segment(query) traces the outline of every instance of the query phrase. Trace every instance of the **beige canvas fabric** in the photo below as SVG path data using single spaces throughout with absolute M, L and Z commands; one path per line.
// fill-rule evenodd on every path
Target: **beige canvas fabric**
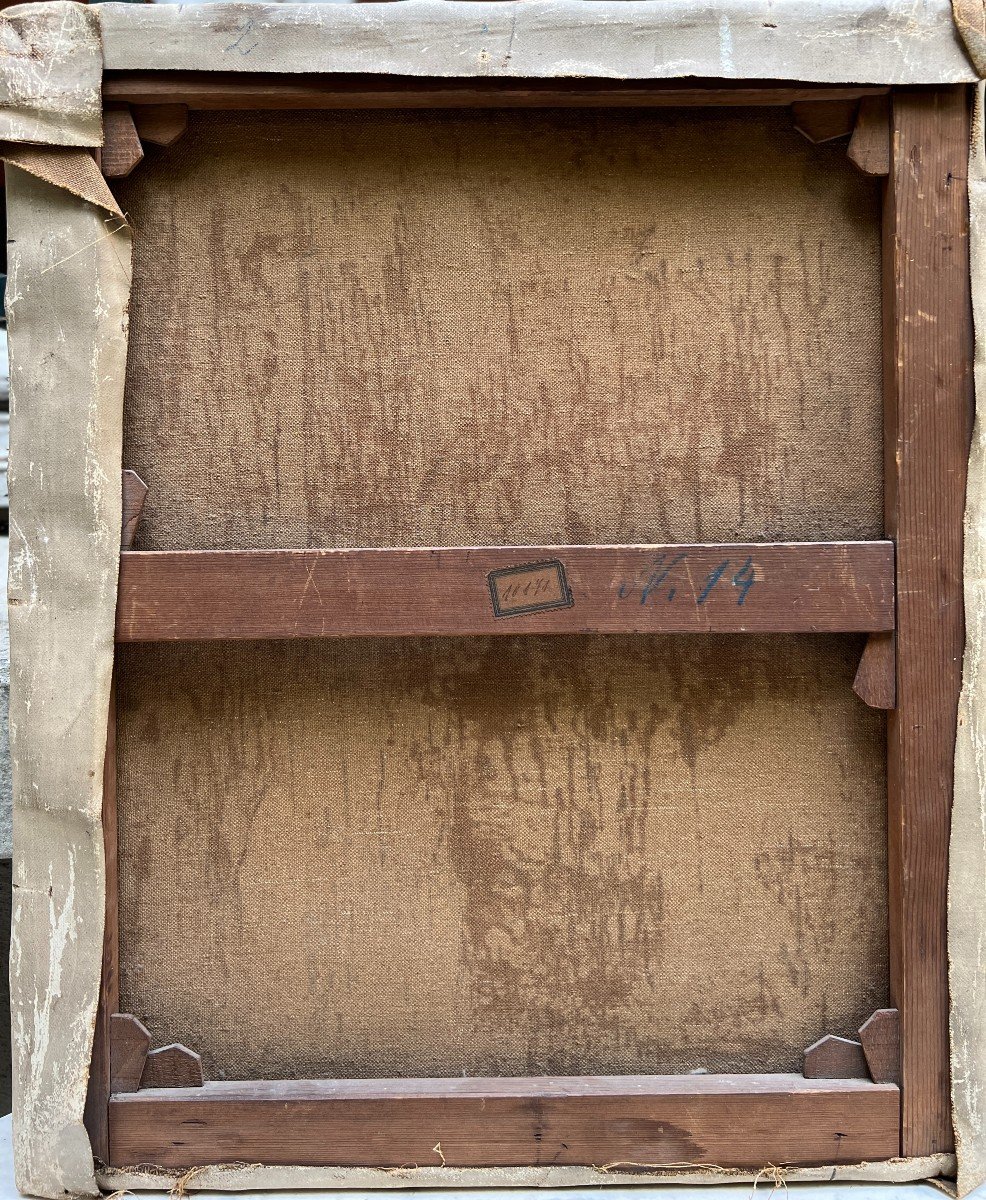
M 102 51 L 97 11 L 83 4 L 65 3 L 55 4 L 29 4 L 6 10 L 0 29 L 0 140 L 70 146 L 93 146 L 101 144 L 102 113 L 101 104 Z
M 14 270 L 24 284 L 10 299 L 20 306 L 11 329 L 13 388 L 12 692 L 19 897 L 14 944 L 18 1183 L 24 1191 L 51 1197 L 95 1191 L 91 1154 L 81 1121 L 99 968 L 103 876 L 99 808 L 119 528 L 119 473 L 129 254 L 128 231 L 105 227 L 106 213 L 58 182 L 13 169 L 10 218 L 21 237 Z M 160 69 L 402 70 L 406 73 L 683 76 L 818 79 L 880 83 L 970 81 L 975 77 L 945 2 L 823 4 L 778 0 L 769 7 L 779 32 L 769 34 L 758 2 L 728 4 L 725 23 L 708 5 L 644 3 L 447 5 L 406 0 L 406 4 L 270 9 L 101 6 L 100 14 L 106 66 Z M 10 140 L 32 142 L 51 121 L 48 143 L 95 144 L 90 77 L 59 99 L 57 90 L 17 92 L 17 54 L 5 57 L 0 76 L 8 74 L 3 131 Z M 982 1082 L 982 1022 L 979 992 L 954 985 L 953 1010 L 959 1053 L 954 1082 L 963 1190 L 984 1179 L 978 1099 Z M 380 1173 L 246 1169 L 200 1175 L 201 1186 L 375 1186 Z M 45 26 L 58 28 L 89 62 L 92 28 L 57 24 L 71 5 L 53 4 L 15 10 L 0 18 L 5 44 L 27 45 L 35 22 L 40 46 Z M 456 1172 L 423 1169 L 386 1183 L 584 1183 L 594 1173 Z M 947 1171 L 955 1164 L 941 1158 L 843 1169 L 843 1177 L 905 1179 Z M 953 900 L 982 912 L 983 878 L 972 846 L 966 874 L 953 873 Z M 957 774 L 957 800 L 972 838 L 982 800 L 975 766 Z M 954 970 L 971 971 L 979 924 L 971 919 L 950 938 Z M 43 372 L 33 369 L 66 329 L 70 351 Z M 976 57 L 978 14 L 961 5 L 962 28 Z M 964 711 L 977 716 L 976 676 L 970 667 Z M 427 15 L 431 50 L 408 27 Z M 978 187 L 972 194 L 974 229 L 985 200 Z M 970 664 L 976 665 L 978 627 L 970 624 Z M 116 1186 L 142 1178 L 116 1173 L 103 1179 Z M 976 531 L 978 496 L 970 492 L 970 522 Z M 454 65 L 436 66 L 438 55 L 454 56 Z
M 99 5 L 107 69 L 362 72 L 425 76 L 672 78 L 685 77 L 892 83 L 974 82 L 975 77 L 946 0 L 719 0 L 714 5 L 688 0 L 527 0 L 518 3 L 456 4 L 441 0 L 403 0 L 385 10 L 375 5 L 303 4 L 227 6 L 163 5 L 137 10 L 127 3 Z
M 952 0 L 953 15 L 955 23 L 977 72 L 980 77 L 986 76 L 986 4 L 981 0 Z
M 20 147 L 10 153 L 6 168 L 10 241 L 6 305 L 11 353 L 10 551 L 9 614 L 12 657 L 10 739 L 13 762 L 15 859 L 11 978 L 15 1172 L 20 1188 L 41 1195 L 91 1193 L 95 1187 L 91 1150 L 82 1120 L 102 955 L 104 872 L 101 826 L 102 778 L 113 654 L 113 628 L 121 517 L 119 471 L 127 299 L 130 282 L 130 234 L 89 154 L 76 150 L 57 153 Z M 75 193 L 104 197 L 98 206 Z
M 969 464 L 964 573 L 966 624 L 966 645 L 957 737 L 950 859 L 949 920 L 953 1114 L 959 1158 L 959 1192 L 970 1190 L 986 1178 L 986 1144 L 982 1134 L 986 1113 L 986 955 L 983 913 L 976 899 L 986 894 L 986 678 L 983 671 L 986 652 L 986 414 L 979 403 Z M 975 377 L 977 400 L 986 395 L 986 289 L 986 148 L 983 141 L 983 87 L 979 85 L 970 160 L 970 250 L 972 262 L 974 319 L 976 328 Z
M 209 1200 L 209 1194 L 241 1193 L 249 1200 L 249 1193 L 262 1189 L 289 1193 L 309 1189 L 332 1190 L 377 1190 L 442 1188 L 455 1189 L 592 1187 L 600 1200 L 605 1200 L 605 1186 L 659 1186 L 663 1184 L 698 1186 L 747 1183 L 755 1186 L 745 1194 L 754 1195 L 758 1184 L 766 1193 L 788 1183 L 906 1183 L 934 1178 L 946 1193 L 951 1193 L 956 1166 L 953 1155 L 930 1156 L 850 1165 L 768 1170 L 755 1173 L 740 1170 L 704 1169 L 650 1170 L 640 1173 L 590 1167 L 488 1168 L 453 1168 L 437 1166 L 413 1166 L 397 1169 L 285 1167 L 235 1164 L 206 1168 L 185 1179 L 180 1172 L 142 1169 L 101 1171 L 96 1175 L 103 1190 L 115 1191 L 127 1189 L 157 1191 L 180 1188 L 195 1192 L 198 1200 Z
M 138 538 L 143 549 L 570 544 L 871 538 L 883 532 L 879 183 L 855 170 L 841 147 L 815 148 L 796 132 L 787 110 L 699 111 L 193 114 L 184 138 L 114 187 L 138 236 L 125 422 L 126 461 L 150 486 Z
M 883 714 L 865 709 L 851 691 L 861 640 L 841 637 L 380 639 L 119 649 L 120 1007 L 144 1020 L 159 1045 L 178 1040 L 201 1052 L 208 1079 L 554 1075 L 763 1071 L 800 1073 L 804 1048 L 827 1032 L 851 1037 L 872 1011 L 887 1004 L 886 846 Z

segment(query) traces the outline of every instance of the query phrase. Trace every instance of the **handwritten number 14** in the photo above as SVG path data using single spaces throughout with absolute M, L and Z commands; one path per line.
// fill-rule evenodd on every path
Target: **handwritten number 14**
M 737 605 L 742 606 L 750 589 L 755 581 L 755 573 L 751 557 L 747 557 L 745 561 L 733 575 L 731 579 L 731 585 L 739 590 Z M 702 589 L 697 598 L 697 604 L 701 606 L 728 570 L 731 562 L 727 559 L 718 564 L 707 576 Z

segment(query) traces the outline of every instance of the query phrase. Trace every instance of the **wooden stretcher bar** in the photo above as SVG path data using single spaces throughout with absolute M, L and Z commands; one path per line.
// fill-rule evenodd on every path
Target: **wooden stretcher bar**
M 696 80 L 623 81 L 619 80 L 444 79 L 342 74 L 294 76 L 273 73 L 111 72 L 104 74 L 103 101 L 138 105 L 183 104 L 192 109 L 209 110 L 538 107 L 579 107 L 783 106 L 803 101 L 857 100 L 865 96 L 888 93 L 889 89 L 881 86 L 756 82 L 736 83 Z
M 884 632 L 894 628 L 894 549 L 889 541 L 864 542 L 670 545 L 140 552 L 122 553 L 117 620 L 117 641 L 319 637 L 517 634 L 532 633 Z
M 111 718 L 105 803 L 108 862 L 107 939 L 88 1125 L 98 1157 L 117 1164 L 153 1161 L 164 1167 L 231 1161 L 382 1166 L 586 1163 L 605 1166 L 715 1162 L 721 1166 L 837 1164 L 950 1151 L 946 901 L 949 811 L 962 645 L 962 511 L 972 408 L 966 168 L 969 131 L 967 88 L 895 88 L 890 104 L 883 220 L 885 349 L 885 542 L 746 546 L 771 568 L 735 602 L 749 575 L 723 572 L 701 606 L 694 588 L 690 607 L 651 603 L 664 579 L 639 603 L 649 577 L 625 572 L 669 551 L 694 553 L 709 577 L 719 563 L 701 556 L 741 547 L 537 547 L 494 549 L 127 553 L 122 555 L 117 640 L 308 636 L 359 633 L 671 631 L 669 609 L 692 630 L 855 630 L 896 637 L 870 641 L 896 673 L 888 732 L 891 1003 L 900 1012 L 900 1087 L 861 1079 L 816 1080 L 787 1075 L 585 1078 L 573 1095 L 551 1090 L 558 1081 L 462 1080 L 256 1082 L 112 1093 L 105 1024 L 118 1007 L 113 732 Z M 121 104 L 226 109 L 629 104 L 778 104 L 858 98 L 875 90 L 717 85 L 571 85 L 529 85 L 392 80 L 393 90 L 318 76 L 299 80 L 158 73 L 105 77 L 104 97 Z M 490 575 L 561 560 L 571 605 L 559 584 L 551 607 L 507 614 L 515 592 L 494 595 Z M 819 580 L 820 555 L 841 552 L 842 587 Z M 783 585 L 759 611 L 760 626 L 750 620 L 758 601 Z M 634 614 L 614 623 L 621 604 Z
M 151 1160 L 161 1167 L 186 1168 L 217 1162 L 254 1161 L 276 1166 L 305 1161 L 309 1165 L 433 1166 L 592 1165 L 614 1169 L 650 1163 L 760 1168 L 765 1161 L 787 1165 L 835 1164 L 894 1157 L 897 1153 L 900 1095 L 897 1086 L 856 1079 L 818 1080 L 783 1074 L 548 1078 L 276 1081 L 207 1083 L 202 1088 L 145 1090 L 112 1095 L 109 1105 L 110 1155 L 116 1164 Z

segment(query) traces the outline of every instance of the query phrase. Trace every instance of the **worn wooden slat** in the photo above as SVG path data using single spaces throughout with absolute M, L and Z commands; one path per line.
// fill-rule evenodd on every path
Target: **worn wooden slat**
M 130 552 L 121 557 L 117 630 L 118 641 L 339 636 L 583 632 L 817 632 L 889 630 L 894 620 L 893 549 L 888 542 L 711 545 L 155 552 Z
M 852 689 L 866 705 L 877 709 L 892 710 L 896 703 L 896 649 L 894 633 L 870 633 L 860 661 Z
M 105 178 L 120 178 L 129 175 L 143 158 L 143 149 L 128 105 L 113 105 L 106 106 L 103 116 L 104 141 L 100 155 L 100 166 Z
M 296 76 L 276 74 L 169 72 L 106 72 L 103 84 L 103 98 L 139 105 L 178 103 L 193 109 L 236 110 L 252 109 L 467 108 L 499 107 L 640 106 L 695 106 L 788 105 L 803 100 L 854 100 L 888 90 L 880 87 L 831 85 L 722 84 L 717 81 L 669 81 L 545 80 L 429 79 L 364 75 L 306 75 L 303 80 Z
M 851 135 L 855 126 L 858 101 L 854 98 L 848 99 L 804 101 L 792 104 L 792 115 L 795 128 L 812 143 L 820 144 Z
M 869 1079 L 869 1072 L 861 1043 L 857 1041 L 827 1034 L 807 1048 L 804 1053 L 804 1074 L 806 1078 L 817 1079 Z
M 898 1142 L 899 1092 L 895 1087 L 858 1080 L 809 1080 L 792 1075 L 580 1077 L 576 1078 L 364 1080 L 296 1082 L 207 1083 L 202 1089 L 142 1092 L 112 1098 L 110 1119 L 112 1160 L 118 1167 L 145 1161 L 180 1169 L 213 1162 L 249 1161 L 269 1164 L 401 1166 L 406 1164 L 464 1166 L 521 1165 L 584 1165 L 716 1163 L 722 1166 L 754 1168 L 773 1164 L 833 1164 L 885 1158 L 895 1153 Z
M 848 158 L 864 173 L 875 176 L 887 176 L 890 169 L 890 119 L 889 98 L 884 96 L 866 98 L 860 102 L 858 115 L 847 151 Z
M 956 724 L 964 635 L 962 584 L 962 529 L 967 458 L 973 410 L 971 371 L 973 347 L 969 289 L 967 175 L 969 116 L 966 88 L 895 90 L 892 108 L 892 160 L 884 211 L 886 455 L 886 531 L 897 543 L 898 613 L 897 644 L 897 705 L 888 722 L 891 999 L 900 1012 L 902 1036 L 903 1154 L 920 1155 L 950 1151 L 953 1144 L 950 1116 L 946 926 L 947 860 Z
M 140 1084 L 151 1042 L 150 1033 L 137 1018 L 129 1014 L 113 1013 L 110 1018 L 110 1093 L 136 1092 Z
M 876 1082 L 900 1084 L 900 1030 L 899 1015 L 897 1009 L 879 1009 L 860 1027 L 859 1036 L 871 1078 Z

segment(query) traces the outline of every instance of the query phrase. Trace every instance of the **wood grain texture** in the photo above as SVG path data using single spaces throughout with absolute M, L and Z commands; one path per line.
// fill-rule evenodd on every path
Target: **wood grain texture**
M 303 81 L 292 75 L 176 72 L 106 72 L 103 83 L 103 98 L 139 105 L 179 103 L 194 109 L 228 110 L 263 109 L 319 109 L 536 107 L 757 106 L 785 106 L 801 100 L 853 100 L 888 90 L 877 86 L 741 84 L 722 85 L 721 81 L 665 81 L 633 83 L 601 80 L 476 80 L 399 78 L 361 75 L 306 75 Z
M 186 132 L 188 121 L 188 109 L 185 104 L 166 104 L 135 105 L 131 110 L 138 135 L 142 141 L 161 146 L 170 146 Z
M 130 1014 L 114 1013 L 110 1016 L 110 1093 L 127 1093 L 136 1091 L 140 1084 L 151 1042 L 150 1033 L 142 1023 Z
M 104 764 L 102 818 L 105 872 L 105 916 L 102 969 L 84 1121 L 95 1159 L 109 1163 L 108 1104 L 111 1091 L 111 1015 L 119 1011 L 119 927 L 117 787 L 116 693 L 115 683 L 111 689 Z
M 137 473 L 131 470 L 123 470 L 122 475 L 122 501 L 123 505 L 121 535 L 121 548 L 128 551 L 133 546 L 147 493 L 147 486 Z
M 900 1084 L 900 1029 L 899 1014 L 896 1009 L 882 1009 L 877 1011 L 860 1027 L 859 1036 L 870 1075 L 874 1082 Z
M 724 1167 L 758 1168 L 767 1164 L 837 1164 L 891 1157 L 898 1143 L 899 1092 L 895 1087 L 860 1081 L 813 1081 L 789 1075 L 588 1078 L 443 1079 L 245 1083 L 210 1083 L 200 1090 L 145 1093 L 114 1097 L 111 1103 L 111 1145 L 114 1166 L 149 1161 L 164 1167 L 185 1168 L 213 1162 L 254 1161 L 269 1164 L 402 1166 L 410 1163 L 458 1166 L 527 1165 L 584 1165 L 714 1163 Z
M 896 645 L 894 633 L 871 633 L 863 651 L 853 685 L 853 690 L 860 699 L 870 707 L 886 710 L 892 710 L 896 704 Z
M 180 1044 L 174 1043 L 149 1052 L 145 1061 L 139 1085 L 140 1089 L 177 1088 L 194 1088 L 203 1086 L 203 1073 L 201 1055 Z
M 965 87 L 895 92 L 892 110 L 893 162 L 886 192 L 884 227 L 886 455 L 886 531 L 897 543 L 897 705 L 888 724 L 889 829 L 892 990 L 902 1027 L 903 1154 L 920 1155 L 951 1150 L 946 929 L 947 861 L 957 709 L 964 638 L 962 583 L 962 529 L 967 459 L 973 408 L 971 373 L 973 345 L 969 291 L 967 207 L 968 97 Z
M 804 1076 L 810 1079 L 869 1079 L 869 1073 L 862 1046 L 858 1041 L 834 1035 L 826 1035 L 807 1048 L 804 1055 Z
M 847 632 L 891 629 L 894 611 L 892 546 L 889 542 L 611 547 L 549 547 L 335 550 L 130 552 L 121 557 L 117 641 L 188 640 L 250 638 L 605 632 Z M 506 569 L 561 563 L 571 596 L 570 604 L 538 609 L 538 590 L 531 591 L 531 603 L 499 617 L 490 592 L 492 578 Z
M 820 144 L 851 135 L 855 126 L 859 100 L 852 98 L 845 99 L 814 101 L 803 101 L 792 103 L 792 115 L 795 128 L 812 143 Z
M 103 120 L 104 141 L 100 155 L 100 166 L 105 178 L 122 178 L 130 174 L 143 158 L 143 149 L 129 107 L 125 105 L 109 105 L 104 109 Z
M 849 158 L 863 173 L 875 176 L 885 176 L 889 174 L 891 160 L 890 141 L 890 106 L 888 96 L 866 97 L 860 102 L 858 114 L 847 152 Z

